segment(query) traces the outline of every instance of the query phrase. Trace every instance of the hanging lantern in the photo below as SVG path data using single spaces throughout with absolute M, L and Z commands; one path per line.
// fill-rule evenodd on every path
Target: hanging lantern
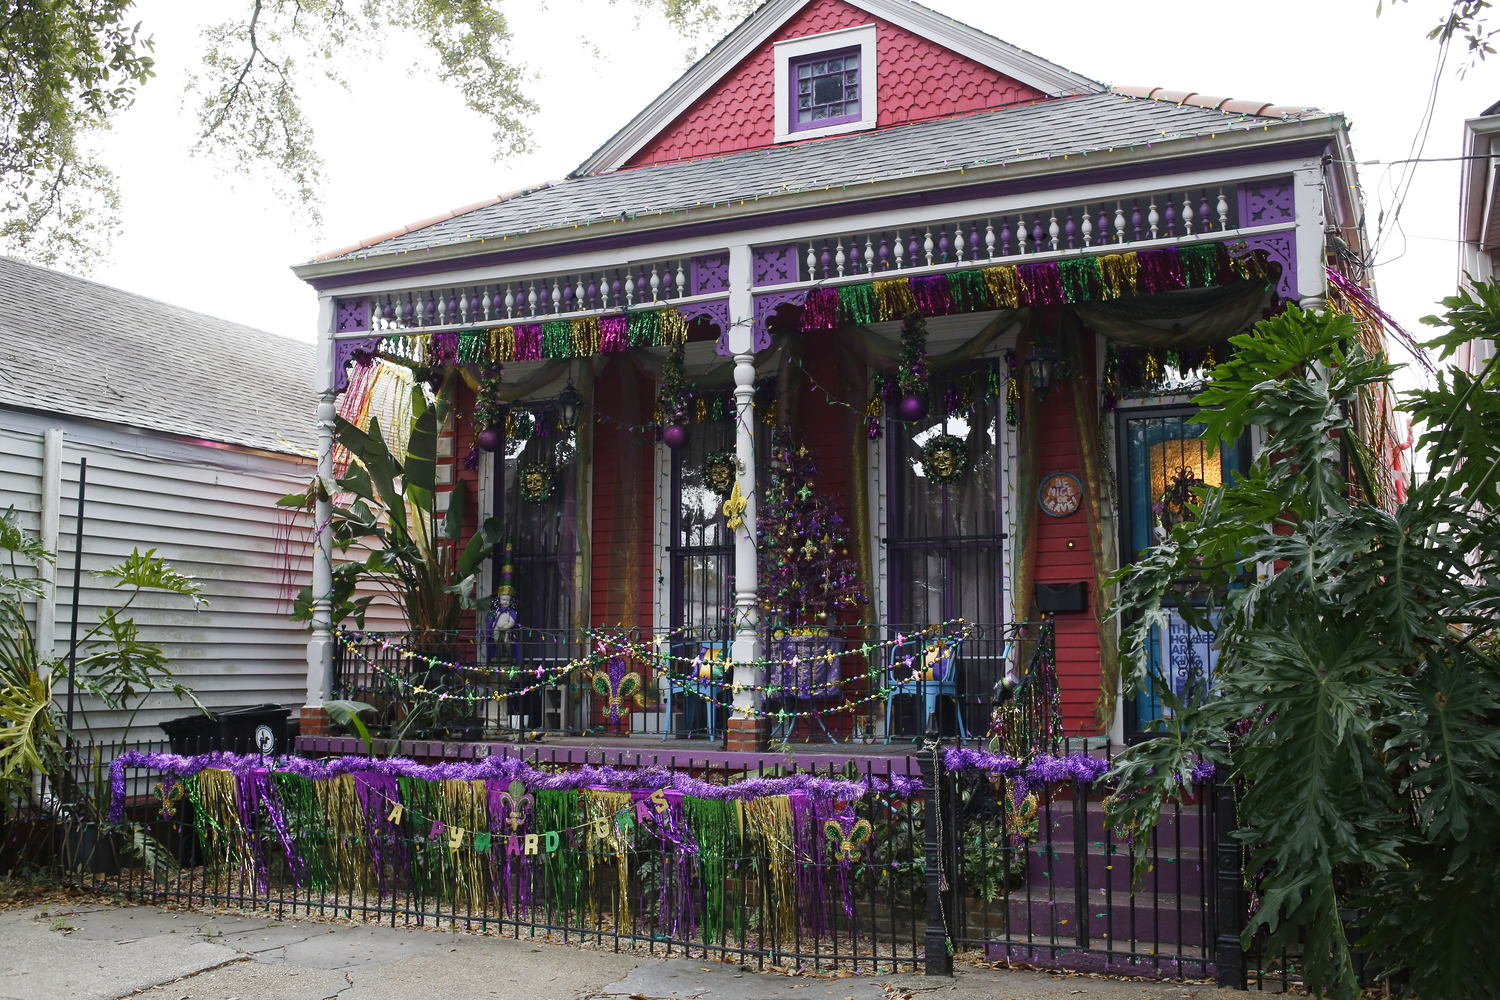
M 1029 382 L 1041 398 L 1045 399 L 1049 392 L 1059 368 L 1061 359 L 1049 346 L 1039 342 L 1025 361 Z
M 575 431 L 583 400 L 581 396 L 575 388 L 570 380 L 566 387 L 559 395 L 556 400 L 559 429 L 568 432 Z

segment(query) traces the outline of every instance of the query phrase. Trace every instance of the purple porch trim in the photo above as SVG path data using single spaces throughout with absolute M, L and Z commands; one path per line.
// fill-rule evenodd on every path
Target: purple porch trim
M 690 265 L 691 269 L 690 284 L 692 296 L 729 291 L 728 270 L 728 253 L 693 258 Z
M 729 304 L 727 299 L 716 300 L 682 305 L 677 307 L 683 319 L 690 323 L 697 318 L 706 317 L 715 324 L 719 332 L 716 348 L 717 353 L 728 355 L 727 344 L 729 325 Z
M 371 338 L 339 340 L 335 342 L 335 355 L 333 391 L 337 394 L 346 391 L 349 383 L 348 374 L 348 365 L 358 354 L 373 355 L 379 352 L 383 340 L 378 337 Z M 361 304 L 366 300 L 360 299 Z
M 757 247 L 752 251 L 753 267 L 753 286 L 763 286 L 790 283 L 799 280 L 796 245 Z
M 1277 294 L 1283 299 L 1296 301 L 1300 298 L 1297 280 L 1297 261 L 1295 232 L 1286 232 L 1245 237 L 1241 242 L 1250 250 L 1265 250 L 1271 259 L 1281 264 L 1281 274 L 1276 287 Z
M 1104 168 L 1075 170 L 1026 178 L 876 197 L 831 205 L 808 206 L 755 216 L 752 221 L 742 217 L 704 222 L 689 222 L 640 234 L 616 234 L 569 243 L 566 253 L 630 249 L 645 240 L 653 242 L 742 233 L 750 224 L 756 227 L 795 224 L 842 218 L 871 211 L 935 209 L 947 204 L 981 198 L 1050 191 L 1060 187 L 1091 183 L 1111 183 L 1154 177 L 1164 173 L 1250 165 L 1274 160 L 1297 159 L 1321 155 L 1329 146 L 1328 140 L 1312 139 L 1256 148 L 1205 154 L 1189 154 L 1153 163 L 1121 164 Z M 309 286 L 324 291 L 375 280 L 393 280 L 446 273 L 450 271 L 554 258 L 565 250 L 554 244 L 540 244 L 508 250 L 311 278 Z M 683 209 L 677 214 L 691 218 L 692 209 Z
M 807 295 L 806 290 L 798 291 L 770 292 L 754 294 L 753 351 L 759 352 L 770 347 L 772 339 L 767 326 L 768 320 L 776 311 L 779 306 L 787 304 L 801 305 Z
M 1294 189 L 1293 177 L 1287 176 L 1267 181 L 1252 182 L 1239 185 L 1238 192 L 1239 224 L 1245 228 L 1295 220 Z
M 371 329 L 368 306 L 369 301 L 366 296 L 337 300 L 335 333 L 359 332 Z

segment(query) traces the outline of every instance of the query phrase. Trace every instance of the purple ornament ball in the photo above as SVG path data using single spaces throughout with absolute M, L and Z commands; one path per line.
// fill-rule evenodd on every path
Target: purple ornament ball
M 494 452 L 501 445 L 501 427 L 492 425 L 481 429 L 476 437 L 476 445 L 485 452 Z
M 673 424 L 665 427 L 662 433 L 662 441 L 671 449 L 676 450 L 685 446 L 688 440 L 688 427 L 680 424 Z
M 929 402 L 926 394 L 907 394 L 902 397 L 898 405 L 898 413 L 901 419 L 908 422 L 924 420 L 927 416 L 929 411 Z

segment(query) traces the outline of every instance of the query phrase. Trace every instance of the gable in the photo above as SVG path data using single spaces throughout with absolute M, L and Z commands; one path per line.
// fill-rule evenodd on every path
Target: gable
M 771 146 L 775 140 L 775 43 L 873 23 L 876 28 L 877 128 L 942 117 L 1045 97 L 1043 92 L 843 0 L 812 0 L 643 146 L 624 166 L 639 166 L 673 160 L 696 158 Z

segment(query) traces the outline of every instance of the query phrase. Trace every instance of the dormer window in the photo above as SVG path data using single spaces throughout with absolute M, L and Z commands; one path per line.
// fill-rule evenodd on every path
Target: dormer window
M 823 54 L 792 63 L 796 81 L 792 131 L 801 131 L 822 126 L 860 120 L 860 54 L 858 49 L 847 49 L 838 52 Z
M 776 141 L 783 142 L 875 128 L 877 118 L 876 65 L 876 26 L 871 24 L 776 42 Z

